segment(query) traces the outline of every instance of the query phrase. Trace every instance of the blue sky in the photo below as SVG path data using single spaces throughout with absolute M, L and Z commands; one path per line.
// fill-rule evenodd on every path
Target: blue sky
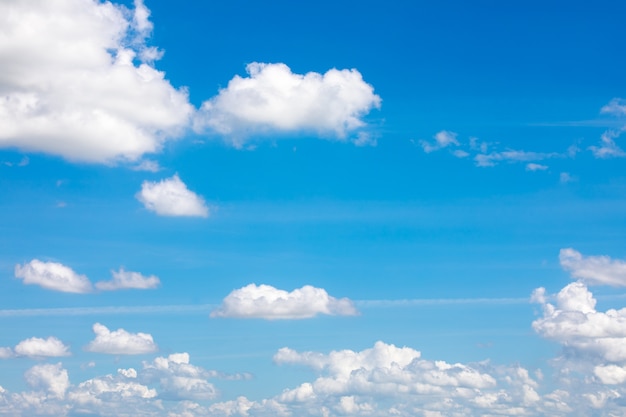
M 617 416 L 626 408 L 626 293 L 624 132 L 626 125 L 623 5 L 618 2 L 390 2 L 195 2 L 177 5 L 161 0 L 109 3 L 87 0 L 16 1 L 0 4 L 0 382 L 0 416 L 124 416 L 185 417 L 216 416 Z

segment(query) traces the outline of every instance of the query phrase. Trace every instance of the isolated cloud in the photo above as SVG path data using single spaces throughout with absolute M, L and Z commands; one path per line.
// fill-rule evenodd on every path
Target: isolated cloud
M 179 135 L 188 123 L 193 112 L 185 90 L 174 88 L 152 64 L 161 54 L 158 50 L 147 46 L 145 40 L 152 27 L 148 19 L 149 12 L 141 0 L 135 0 L 135 9 L 130 13 L 122 6 L 91 0 L 18 0 L 0 3 L 0 62 L 4 63 L 0 81 L 0 147 L 16 147 L 23 150 L 55 154 L 70 160 L 104 163 L 126 160 L 135 161 L 145 154 L 159 151 L 165 141 Z
M 57 363 L 56 365 L 48 364 L 37 365 L 26 371 L 25 376 L 26 382 L 32 387 L 36 389 L 40 389 L 46 392 L 50 395 L 57 398 L 63 398 L 70 385 L 69 378 L 67 370 L 63 369 L 61 363 Z
M 626 287 L 626 261 L 614 260 L 607 256 L 584 256 L 579 252 L 571 248 L 565 248 L 560 251 L 559 258 L 561 266 L 572 275 L 573 278 L 581 279 L 589 285 L 608 285 L 616 287 Z
M 64 343 L 55 337 L 49 337 L 45 339 L 34 337 L 27 339 L 20 342 L 15 346 L 14 351 L 15 355 L 33 358 L 56 357 L 70 356 L 69 347 L 63 344 Z
M 482 167 L 494 166 L 499 162 L 522 162 L 537 161 L 554 158 L 561 158 L 567 155 L 555 152 L 546 153 L 517 150 L 508 150 L 504 151 L 496 151 L 489 153 L 484 153 L 478 154 L 473 158 L 477 166 Z M 542 165 L 536 164 L 532 164 L 539 167 Z M 531 163 L 527 164 L 527 168 Z
M 118 272 L 112 271 L 113 279 L 109 281 L 101 281 L 96 283 L 95 286 L 98 290 L 105 291 L 124 289 L 152 289 L 157 288 L 160 284 L 159 278 L 153 275 L 147 277 L 137 272 L 126 271 L 122 267 Z
M 336 315 L 356 315 L 357 312 L 352 302 L 348 298 L 337 299 L 329 295 L 324 289 L 307 286 L 289 292 L 266 285 L 250 284 L 242 288 L 233 291 L 223 300 L 222 305 L 211 313 L 211 317 L 253 318 L 274 319 L 298 319 L 311 318 L 319 314 Z
M 381 98 L 374 93 L 372 86 L 363 81 L 361 74 L 356 69 L 348 70 L 332 69 L 323 74 L 312 72 L 303 75 L 292 73 L 287 65 L 280 63 L 270 64 L 253 62 L 245 67 L 249 77 L 235 76 L 218 95 L 203 103 L 195 121 L 196 130 L 212 130 L 221 135 L 227 136 L 234 146 L 240 146 L 251 135 L 274 132 L 311 132 L 343 138 L 349 133 L 365 126 L 362 117 L 372 109 L 380 106 Z
M 526 166 L 526 170 L 529 171 L 544 171 L 548 169 L 548 167 L 549 166 L 535 163 L 528 163 Z
M 44 288 L 62 292 L 79 293 L 87 293 L 92 291 L 92 285 L 86 276 L 77 274 L 70 268 L 59 263 L 51 262 L 43 262 L 36 259 L 22 265 L 15 265 L 15 277 L 22 279 L 25 284 L 32 285 L 38 285 Z
M 419 141 L 420 146 L 423 148 L 424 152 L 429 153 L 451 146 L 459 146 L 460 144 L 457 138 L 457 133 L 444 130 L 437 133 L 434 137 L 434 142 L 430 142 L 423 140 Z M 457 155 L 459 157 L 464 157 L 465 156 Z
M 202 197 L 189 190 L 176 174 L 173 177 L 156 182 L 143 181 L 141 191 L 135 196 L 148 210 L 156 212 L 158 215 L 169 216 L 208 217 L 209 210 Z
M 117 355 L 130 355 L 151 353 L 157 351 L 157 345 L 154 343 L 153 338 L 150 334 L 142 333 L 130 333 L 123 329 L 119 329 L 115 331 L 111 331 L 106 327 L 98 322 L 93 325 L 93 330 L 96 335 L 95 339 L 86 346 L 85 350 L 92 352 Z

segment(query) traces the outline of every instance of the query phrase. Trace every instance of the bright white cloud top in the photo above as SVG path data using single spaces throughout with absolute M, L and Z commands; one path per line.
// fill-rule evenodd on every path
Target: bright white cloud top
M 22 150 L 55 154 L 71 160 L 104 163 L 111 163 L 121 160 L 136 160 L 145 154 L 159 151 L 164 141 L 180 135 L 194 111 L 184 90 L 174 88 L 151 63 L 160 53 L 144 44 L 151 27 L 143 1 L 137 0 L 134 14 L 128 14 L 122 6 L 86 0 L 19 1 L 0 3 L 0 61 L 4 63 L 0 83 L 0 147 L 16 147 Z
M 96 283 L 95 286 L 98 290 L 104 291 L 108 291 L 126 289 L 154 289 L 160 287 L 160 282 L 159 278 L 153 275 L 147 277 L 138 272 L 127 271 L 122 268 L 118 271 L 112 271 L 113 278 L 109 281 L 101 281 Z
M 250 284 L 242 288 L 234 290 L 223 300 L 222 305 L 211 313 L 211 317 L 247 318 L 253 319 L 255 318 L 272 320 L 277 319 L 305 319 L 314 317 L 320 314 L 349 316 L 359 314 L 350 299 L 344 298 L 338 299 L 331 296 L 323 289 L 307 285 L 289 292 L 275 288 L 269 285 L 262 285 Z
M 130 333 L 123 329 L 119 329 L 111 332 L 107 327 L 99 323 L 93 324 L 93 331 L 96 335 L 95 339 L 88 344 L 84 349 L 87 351 L 106 354 L 119 355 L 135 355 L 156 352 L 158 348 L 153 339 L 152 335 L 145 333 Z
M 15 265 L 15 277 L 23 280 L 24 284 L 31 285 L 38 285 L 44 288 L 57 291 L 73 293 L 90 293 L 93 289 L 91 283 L 86 276 L 78 274 L 68 267 L 59 263 L 53 262 L 43 262 L 37 259 L 34 259 L 23 265 Z
M 312 132 L 336 137 L 342 139 L 351 132 L 366 125 L 362 117 L 372 109 L 380 107 L 381 99 L 374 92 L 373 87 L 365 82 L 357 70 L 342 70 L 332 69 L 323 74 L 312 72 L 303 75 L 293 73 L 287 65 L 281 63 L 275 64 L 255 63 L 246 66 L 249 77 L 235 76 L 217 96 L 203 103 L 195 121 L 196 129 L 201 130 L 208 128 L 228 137 L 234 146 L 240 146 L 248 136 L 259 133 L 288 132 Z
M 209 217 L 209 210 L 203 198 L 187 188 L 177 174 L 172 177 L 158 182 L 143 181 L 141 190 L 137 193 L 136 197 L 147 209 L 156 213 L 161 216 L 182 217 Z
M 626 287 L 626 262 L 621 260 L 614 260 L 607 256 L 584 256 L 579 252 L 571 248 L 565 248 L 560 251 L 559 258 L 561 266 L 571 274 L 573 278 L 580 279 L 590 285 L 608 285 L 616 287 Z
M 26 339 L 18 343 L 13 350 L 15 355 L 18 356 L 33 358 L 60 357 L 67 356 L 71 354 L 68 346 L 67 346 L 61 341 L 55 337 L 52 336 L 45 339 L 36 337 Z

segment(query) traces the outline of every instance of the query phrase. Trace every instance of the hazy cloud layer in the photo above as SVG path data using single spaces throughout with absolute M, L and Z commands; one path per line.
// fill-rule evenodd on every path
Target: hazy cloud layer
M 373 91 L 373 87 L 365 82 L 358 70 L 342 70 L 332 69 L 323 74 L 312 72 L 303 75 L 293 73 L 287 65 L 280 63 L 270 64 L 254 62 L 246 66 L 248 77 L 235 76 L 218 95 L 203 103 L 195 121 L 195 126 L 198 131 L 211 130 L 223 135 L 235 146 L 241 146 L 250 135 L 277 132 L 291 133 L 304 131 L 343 139 L 350 133 L 365 126 L 362 117 L 372 109 L 380 106 L 381 99 Z
M 162 216 L 170 216 L 175 217 L 179 216 L 194 217 L 208 217 L 209 210 L 203 198 L 188 189 L 186 185 L 181 181 L 177 174 L 172 177 L 156 182 L 144 181 L 142 185 L 141 191 L 137 193 L 136 197 L 147 209 L 156 213 Z
M 15 265 L 15 274 L 16 278 L 22 279 L 25 284 L 34 285 L 38 285 L 44 288 L 62 292 L 79 293 L 87 293 L 92 291 L 92 285 L 86 276 L 78 274 L 70 268 L 59 263 L 51 262 L 43 262 L 36 259 L 22 265 Z
M 151 353 L 157 351 L 158 348 L 150 334 L 142 333 L 130 333 L 123 329 L 119 329 L 111 332 L 107 327 L 99 323 L 93 324 L 93 331 L 96 335 L 95 339 L 86 346 L 84 350 L 99 353 L 118 355 L 130 355 Z
M 300 319 L 311 318 L 319 314 L 336 315 L 356 315 L 357 311 L 352 302 L 348 298 L 337 299 L 329 295 L 324 289 L 307 286 L 289 292 L 266 285 L 249 284 L 249 285 L 233 291 L 223 300 L 222 305 L 211 313 L 212 317 L 252 318 L 273 319 Z
M 55 154 L 70 160 L 111 163 L 120 160 L 138 160 L 143 154 L 159 151 L 164 141 L 179 135 L 188 124 L 193 111 L 185 90 L 174 88 L 165 78 L 164 73 L 153 68 L 153 61 L 162 55 L 159 51 L 146 45 L 145 39 L 150 33 L 149 11 L 140 0 L 135 1 L 135 9 L 129 14 L 122 6 L 88 0 L 21 0 L 0 3 L 0 61 L 4 63 L 0 83 L 0 147 L 16 147 L 23 150 Z

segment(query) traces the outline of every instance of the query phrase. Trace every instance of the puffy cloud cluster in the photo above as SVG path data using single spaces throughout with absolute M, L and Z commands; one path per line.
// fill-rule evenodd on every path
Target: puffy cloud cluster
M 71 355 L 69 346 L 67 346 L 60 340 L 55 337 L 51 336 L 45 339 L 36 337 L 29 338 L 21 341 L 12 349 L 8 347 L 0 347 L 0 359 L 7 359 L 15 357 L 26 357 L 35 359 L 39 359 L 53 357 L 62 357 Z
M 608 285 L 618 287 L 626 287 L 626 261 L 614 260 L 607 256 L 584 256 L 579 252 L 571 248 L 565 248 L 560 251 L 559 258 L 561 266 L 571 274 L 573 278 L 580 279 L 590 285 Z
M 71 160 L 109 163 L 121 160 L 136 160 L 146 153 L 159 151 L 165 141 L 179 135 L 188 124 L 194 111 L 184 89 L 176 89 L 165 78 L 164 73 L 155 69 L 152 62 L 162 54 L 157 50 L 147 46 L 146 39 L 152 27 L 148 19 L 149 12 L 141 0 L 135 0 L 135 9 L 130 13 L 122 6 L 91 0 L 20 0 L 0 3 L 0 61 L 4 63 L 0 81 L 0 147 L 16 147 L 22 150 L 51 153 Z
M 62 264 L 54 262 L 43 262 L 37 259 L 34 259 L 23 265 L 15 265 L 15 274 L 16 278 L 22 279 L 25 284 L 32 285 L 38 285 L 44 288 L 57 291 L 73 293 L 89 293 L 93 291 L 93 286 L 89 279 L 84 275 L 80 275 L 70 268 Z M 103 291 L 126 289 L 152 289 L 157 287 L 161 284 L 159 278 L 155 276 L 146 277 L 137 272 L 125 271 L 122 267 L 118 272 L 112 271 L 113 279 L 110 281 L 100 281 L 95 284 L 96 289 Z
M 37 365 L 28 370 L 25 374 L 25 379 L 30 386 L 36 389 L 41 389 L 50 395 L 57 398 L 63 398 L 70 384 L 69 379 L 68 372 L 63 368 L 61 363 L 54 364 L 56 365 L 48 364 Z
M 136 198 L 149 210 L 163 216 L 209 217 L 209 210 L 203 198 L 188 189 L 186 185 L 181 181 L 178 175 L 174 175 L 173 177 L 156 182 L 144 181 L 141 190 L 137 193 Z
M 357 311 L 352 302 L 348 298 L 337 299 L 329 295 L 324 289 L 307 286 L 289 292 L 266 285 L 250 284 L 242 288 L 233 291 L 223 300 L 222 305 L 211 313 L 212 317 L 252 318 L 273 319 L 302 319 L 314 317 L 319 314 L 336 315 L 356 315 Z
M 249 77 L 235 76 L 217 96 L 203 103 L 195 121 L 196 130 L 210 129 L 228 137 L 233 145 L 241 146 L 249 136 L 261 133 L 284 132 L 288 133 L 306 131 L 343 138 L 349 133 L 365 126 L 361 118 L 372 109 L 380 106 L 381 98 L 373 92 L 373 87 L 365 82 L 358 70 L 342 70 L 332 69 L 323 74 L 312 72 L 303 75 L 293 73 L 287 65 L 281 63 L 275 64 L 258 63 L 254 62 L 245 67 Z
M 94 340 L 89 343 L 84 349 L 88 351 L 107 354 L 120 355 L 130 355 L 151 353 L 157 351 L 158 348 L 150 334 L 142 333 L 130 333 L 123 329 L 119 329 L 111 332 L 107 327 L 99 323 L 93 324 L 93 330 L 96 336 Z

